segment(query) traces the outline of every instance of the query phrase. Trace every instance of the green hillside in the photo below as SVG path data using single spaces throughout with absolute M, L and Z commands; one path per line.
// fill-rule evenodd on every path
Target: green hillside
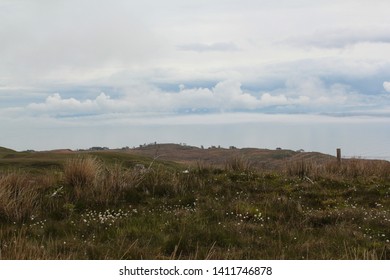
M 14 150 L 3 147 L 0 146 L 0 154 L 7 153 L 14 153 L 17 151 L 14 151 Z
M 257 259 L 390 259 L 390 163 L 385 161 L 344 160 L 340 163 L 328 155 L 280 150 L 242 149 L 226 149 L 220 148 L 202 149 L 171 144 L 137 149 L 80 151 L 60 150 L 41 152 L 15 152 L 5 149 L 0 162 L 0 259 Z

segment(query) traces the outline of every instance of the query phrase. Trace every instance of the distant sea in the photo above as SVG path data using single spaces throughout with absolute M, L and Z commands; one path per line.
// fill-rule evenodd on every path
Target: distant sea
M 206 148 L 212 146 L 220 146 L 226 148 L 233 145 L 238 148 L 249 147 L 271 149 L 281 148 L 283 149 L 313 151 L 336 155 L 336 149 L 341 148 L 343 157 L 354 157 L 390 160 L 390 119 L 382 118 L 354 118 L 282 115 L 220 114 L 215 116 L 174 116 L 170 117 L 133 119 L 101 119 L 54 121 L 47 122 L 27 121 L 3 122 L 0 126 L 2 133 L 0 137 L 0 146 L 21 150 L 33 149 L 38 150 L 58 149 L 60 148 L 83 149 L 95 146 L 105 146 L 110 148 L 133 147 L 154 142 L 163 143 L 178 143 Z

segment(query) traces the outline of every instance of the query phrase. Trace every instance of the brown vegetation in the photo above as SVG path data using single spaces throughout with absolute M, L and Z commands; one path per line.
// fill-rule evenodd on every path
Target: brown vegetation
M 6 164 L 9 159 L 0 158 L 0 259 L 390 259 L 390 163 L 384 161 L 344 160 L 339 164 L 334 158 L 287 151 L 277 151 L 268 158 L 267 168 L 262 168 L 267 159 L 261 156 L 262 164 L 255 163 L 261 152 L 250 155 L 249 150 L 216 151 L 210 150 L 209 158 L 204 155 L 184 165 L 162 160 L 154 153 L 152 157 L 133 156 L 129 151 L 108 151 L 73 153 L 68 155 L 52 153 L 49 157 L 46 153 L 22 154 L 14 153 L 12 167 Z M 217 153 L 224 153 L 223 161 L 213 164 Z

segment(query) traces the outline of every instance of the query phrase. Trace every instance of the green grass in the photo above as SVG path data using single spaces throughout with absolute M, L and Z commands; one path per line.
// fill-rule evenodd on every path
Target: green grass
M 288 162 L 286 168 L 269 171 L 255 169 L 243 158 L 230 158 L 223 168 L 200 162 L 187 172 L 183 172 L 186 168 L 178 164 L 119 152 L 105 152 L 62 154 L 16 153 L 11 164 L 10 158 L 0 159 L 0 259 L 390 259 L 390 188 L 389 167 L 386 163 L 358 161 L 346 162 L 339 165 L 330 162 L 320 165 L 309 162 Z M 138 168 L 136 164 L 143 164 L 145 169 Z M 54 162 L 54 166 L 41 163 Z

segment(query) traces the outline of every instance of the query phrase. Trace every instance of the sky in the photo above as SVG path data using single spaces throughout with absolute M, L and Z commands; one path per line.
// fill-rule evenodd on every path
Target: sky
M 103 0 L 0 0 L 0 145 L 18 150 L 68 148 L 74 149 L 95 146 L 121 147 L 153 142 L 172 142 L 200 146 L 217 145 L 245 147 L 301 149 L 331 153 L 341 146 L 347 156 L 390 158 L 390 38 L 390 2 L 386 0 L 312 0 L 167 0 L 161 1 Z

